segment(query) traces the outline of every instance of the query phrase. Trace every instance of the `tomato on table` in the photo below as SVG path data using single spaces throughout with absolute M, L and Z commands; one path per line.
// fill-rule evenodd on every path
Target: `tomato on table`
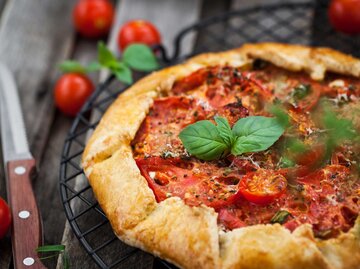
M 240 177 L 235 171 L 225 173 L 225 168 L 217 166 L 215 163 L 202 163 L 198 161 L 187 161 L 180 158 L 172 158 L 151 157 L 135 159 L 142 174 L 146 179 L 150 187 L 153 191 L 158 202 L 162 201 L 173 196 L 182 198 L 186 204 L 193 206 L 198 206 L 202 204 L 218 209 L 225 206 L 232 204 L 234 198 L 238 188 Z M 209 180 L 209 173 L 211 175 Z
M 333 0 L 330 4 L 328 11 L 329 18 L 332 25 L 335 29 L 341 32 L 349 34 L 360 34 L 360 0 Z
M 3 238 L 7 232 L 11 223 L 11 215 L 10 210 L 6 202 L 1 198 L 0 199 L 0 238 Z
M 93 83 L 91 81 L 88 77 L 82 74 L 74 73 L 67 73 L 60 77 L 56 84 L 54 93 L 55 97 L 55 103 L 58 108 L 65 114 L 70 116 L 74 116 L 78 113 L 85 102 L 92 93 L 93 93 L 94 89 Z
M 277 198 L 281 196 L 286 190 L 287 185 L 287 181 L 285 177 L 280 173 L 274 170 L 259 169 L 255 172 L 249 173 L 242 177 L 239 186 L 239 192 L 237 195 L 237 199 L 242 199 L 244 198 L 250 202 L 257 204 L 264 205 L 268 204 L 272 202 Z
M 122 51 L 129 45 L 135 43 L 140 43 L 145 44 L 150 46 L 162 43 L 161 42 L 161 36 L 159 32 L 155 26 L 151 23 L 147 21 L 143 20 L 132 20 L 123 25 L 120 30 L 118 34 L 117 40 L 119 49 Z
M 97 38 L 106 35 L 109 31 L 111 27 L 113 21 L 114 13 L 114 8 L 109 0 L 79 0 L 75 6 L 73 12 L 73 20 L 75 27 L 83 36 L 91 38 Z

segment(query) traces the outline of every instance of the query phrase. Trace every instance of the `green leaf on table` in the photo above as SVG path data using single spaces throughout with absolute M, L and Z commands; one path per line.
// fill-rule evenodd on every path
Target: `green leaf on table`
M 46 246 L 41 246 L 37 248 L 36 247 L 36 252 L 40 253 L 55 252 L 61 252 L 65 250 L 65 246 L 63 245 L 44 245 Z
M 113 62 L 117 62 L 117 60 L 114 54 L 108 49 L 104 43 L 100 41 L 98 44 L 98 60 L 100 64 L 107 67 Z
M 62 265 L 63 269 L 69 269 L 70 267 L 70 258 L 68 252 L 64 252 L 62 255 Z
M 217 128 L 212 122 L 207 120 L 202 120 L 204 121 L 199 121 L 193 124 L 189 125 L 180 132 L 179 137 L 187 150 L 191 154 L 202 160 L 210 160 L 219 159 L 227 151 L 228 147 L 221 137 Z
M 129 85 L 133 83 L 132 73 L 130 69 L 130 68 L 123 64 L 121 65 L 120 65 L 116 68 L 111 68 L 111 69 L 113 73 L 119 81 L 120 81 L 126 84 L 130 84 Z
M 76 61 L 70 60 L 64 60 L 59 66 L 60 70 L 63 72 L 68 73 L 72 72 L 77 73 L 86 73 L 86 67 L 83 66 L 83 65 Z
M 284 128 L 280 122 L 275 118 L 269 118 L 261 116 L 250 116 L 239 120 L 234 124 L 233 131 L 234 135 L 238 137 L 235 142 L 233 147 L 231 151 L 234 155 L 238 155 L 247 152 L 256 152 L 266 150 L 276 142 L 284 132 Z
M 151 48 L 146 45 L 142 44 L 132 44 L 126 48 L 123 54 L 123 61 L 132 68 L 139 71 L 151 71 L 156 69 L 160 67 L 155 56 Z
M 227 119 L 222 117 L 215 117 L 214 119 L 217 124 L 217 128 L 220 136 L 227 145 L 229 147 L 231 147 L 235 139 L 230 126 Z

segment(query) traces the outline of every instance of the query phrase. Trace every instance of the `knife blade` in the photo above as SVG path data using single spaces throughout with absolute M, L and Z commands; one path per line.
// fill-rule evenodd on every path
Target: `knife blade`
M 14 264 L 15 269 L 26 269 L 24 268 L 41 269 L 46 268 L 39 259 L 36 252 L 36 248 L 41 245 L 42 241 L 41 222 L 39 213 L 31 184 L 31 178 L 35 169 L 35 161 L 30 152 L 26 136 L 26 133 L 18 95 L 14 78 L 10 71 L 5 65 L 0 63 L 0 122 L 2 147 L 5 175 L 7 183 L 7 193 L 12 215 L 12 229 L 11 233 Z

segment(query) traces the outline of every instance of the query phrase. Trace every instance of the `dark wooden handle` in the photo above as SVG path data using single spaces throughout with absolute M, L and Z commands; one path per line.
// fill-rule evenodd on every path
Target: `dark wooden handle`
M 31 176 L 35 169 L 35 160 L 31 159 L 29 160 L 23 160 L 9 161 L 7 166 L 8 176 L 8 183 L 9 199 L 12 215 L 12 246 L 14 261 L 14 267 L 17 269 L 41 269 L 46 268 L 40 261 L 36 252 L 36 248 L 41 245 L 42 238 L 41 223 L 39 214 L 31 183 Z

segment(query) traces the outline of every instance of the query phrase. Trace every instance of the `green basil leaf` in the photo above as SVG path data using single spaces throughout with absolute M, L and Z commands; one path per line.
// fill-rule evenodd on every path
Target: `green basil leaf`
M 297 101 L 298 100 L 300 100 L 306 97 L 311 91 L 311 86 L 308 84 L 300 84 L 296 87 L 295 87 L 292 93 L 292 97 Z
M 61 71 L 67 73 L 71 72 L 78 73 L 86 73 L 86 69 L 83 65 L 76 61 L 70 60 L 65 60 L 67 61 L 63 61 L 59 66 L 59 67 Z
M 281 125 L 285 127 L 285 128 L 290 127 L 290 118 L 286 110 L 281 105 L 277 104 L 278 105 L 272 105 L 269 110 L 269 112 L 273 114 Z
M 98 44 L 98 60 L 101 65 L 108 67 L 110 63 L 114 62 L 118 61 L 117 60 L 114 54 L 108 49 L 104 43 L 100 41 Z
M 139 71 L 151 71 L 156 69 L 160 67 L 155 56 L 152 50 L 147 46 L 143 44 L 132 44 L 126 48 L 123 54 L 123 61 L 132 68 Z
M 206 120 L 202 120 L 190 125 L 183 129 L 179 135 L 179 137 L 187 151 L 191 154 L 200 159 L 205 160 L 210 160 L 219 159 L 226 152 L 228 148 L 226 144 L 220 136 L 219 132 L 215 125 L 211 122 Z
M 270 223 L 278 223 L 283 224 L 291 214 L 291 213 L 285 210 L 279 210 L 272 218 L 270 221 Z
M 100 63 L 96 62 L 92 62 L 85 67 L 86 69 L 87 74 L 88 72 L 92 72 L 100 70 L 102 67 Z
M 287 157 L 282 156 L 279 161 L 279 167 L 284 168 L 293 167 L 295 166 L 295 162 Z
M 228 147 L 231 148 L 232 145 L 235 139 L 235 138 L 232 132 L 230 125 L 227 120 L 226 118 L 220 117 L 216 117 L 214 118 L 217 125 L 218 126 L 216 126 L 219 132 L 220 137 L 221 137 Z
M 65 246 L 63 245 L 44 245 L 46 246 L 41 246 L 37 248 L 36 247 L 36 252 L 40 253 L 53 252 L 61 252 L 65 250 Z
M 234 124 L 233 131 L 234 135 L 238 137 L 235 142 L 231 150 L 232 154 L 237 155 L 247 152 L 256 152 L 266 150 L 276 142 L 284 132 L 284 128 L 280 122 L 275 118 L 269 118 L 261 116 L 250 116 L 239 120 Z
M 125 65 L 123 65 L 117 69 L 111 69 L 113 73 L 119 81 L 120 81 L 126 84 L 130 84 L 129 85 L 133 83 L 132 73 L 130 69 L 130 68 Z

